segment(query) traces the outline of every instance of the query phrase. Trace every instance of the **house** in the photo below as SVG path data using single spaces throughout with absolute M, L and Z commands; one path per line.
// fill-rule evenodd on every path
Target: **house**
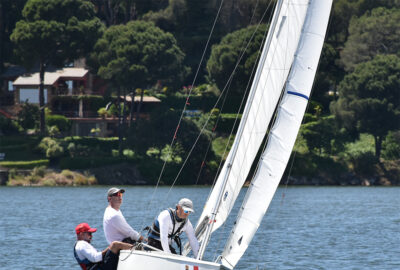
M 96 109 L 91 108 L 93 104 L 93 99 L 97 98 L 103 101 L 103 97 L 108 86 L 106 82 L 100 78 L 90 73 L 82 63 L 76 67 L 67 67 L 60 69 L 50 69 L 45 72 L 44 81 L 44 101 L 54 114 L 58 114 L 66 116 L 72 123 L 71 135 L 84 136 L 99 136 L 104 137 L 117 135 L 118 118 L 114 117 L 110 117 L 104 118 L 99 116 Z M 25 69 L 19 68 L 19 70 L 16 65 L 2 76 L 4 83 L 3 88 L 9 96 L 9 102 L 14 110 L 7 108 L 7 112 L 19 110 L 19 105 L 25 102 L 39 104 L 39 84 L 40 86 L 39 72 L 30 73 L 26 73 Z M 162 101 L 153 97 L 144 97 L 141 107 L 141 112 L 138 117 L 148 119 L 150 111 Z M 131 97 L 127 96 L 126 101 L 130 108 L 132 103 Z M 135 97 L 134 103 L 138 104 L 141 97 Z M 5 107 L 0 105 L 0 109 Z M 83 100 L 80 96 L 84 96 Z
M 44 81 L 44 96 L 45 104 L 48 103 L 52 96 L 59 95 L 70 95 L 83 93 L 90 94 L 92 90 L 91 80 L 89 80 L 89 74 L 88 69 L 76 67 L 69 67 L 49 72 L 45 72 Z M 28 101 L 30 103 L 39 104 L 39 89 L 40 81 L 39 74 L 37 71 L 36 73 L 20 76 L 13 82 L 15 103 L 18 104 Z
M 115 117 L 106 117 L 102 118 L 97 116 L 95 117 L 83 117 L 68 117 L 72 122 L 72 134 L 78 136 L 97 136 L 101 137 L 118 136 L 117 130 L 119 118 Z M 149 120 L 150 115 L 149 113 L 157 107 L 162 102 L 158 98 L 150 96 L 144 96 L 141 108 L 141 111 L 138 117 L 142 119 Z M 134 108 L 138 108 L 137 107 L 140 101 L 140 96 L 135 96 L 134 101 Z M 126 101 L 129 109 L 132 105 L 132 99 L 130 96 L 126 96 Z M 133 120 L 136 120 L 137 115 L 133 111 Z M 120 102 L 123 102 L 124 97 L 120 95 Z M 128 110 L 127 115 L 128 120 L 130 115 Z

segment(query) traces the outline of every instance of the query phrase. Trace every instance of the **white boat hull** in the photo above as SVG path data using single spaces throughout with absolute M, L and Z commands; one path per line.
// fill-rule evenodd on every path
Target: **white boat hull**
M 171 254 L 163 252 L 157 251 L 121 250 L 119 257 L 118 270 L 138 270 L 136 269 L 147 270 L 214 270 L 227 269 L 220 264 L 216 263 L 199 260 L 179 255 Z

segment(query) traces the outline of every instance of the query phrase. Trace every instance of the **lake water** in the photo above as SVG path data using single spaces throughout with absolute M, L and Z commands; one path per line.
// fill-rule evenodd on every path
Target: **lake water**
M 400 269 L 400 187 L 290 187 L 279 189 L 258 231 L 249 248 L 235 269 L 389 269 Z M 83 221 L 99 229 L 93 236 L 92 244 L 99 250 L 107 247 L 102 227 L 103 212 L 107 204 L 106 196 L 107 186 L 97 187 L 48 187 L 0 187 L 0 269 L 80 269 L 73 256 L 73 247 L 76 237 L 74 231 L 75 226 Z M 167 207 L 173 207 L 179 198 L 188 197 L 192 199 L 197 211 L 190 218 L 192 223 L 196 223 L 209 192 L 209 187 L 192 187 L 160 188 L 154 193 L 154 187 L 125 187 L 126 191 L 121 209 L 128 222 L 138 230 L 150 224 L 159 211 Z M 206 254 L 209 259 L 215 258 L 223 247 L 233 222 L 235 215 L 231 215 L 226 225 L 214 234 Z M 241 203 L 246 189 L 242 189 L 238 203 Z

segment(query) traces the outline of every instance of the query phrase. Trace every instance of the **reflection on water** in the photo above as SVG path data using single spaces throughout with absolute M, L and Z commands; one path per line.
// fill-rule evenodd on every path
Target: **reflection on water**
M 279 189 L 253 241 L 235 269 L 400 269 L 400 209 L 400 187 L 303 187 L 296 188 Z M 74 187 L 56 188 L 0 187 L 0 237 L 2 241 L 0 248 L 0 269 L 79 269 L 73 256 L 73 247 L 75 240 L 74 228 L 78 223 L 85 222 L 98 228 L 98 232 L 94 234 L 92 244 L 99 249 L 104 249 L 107 245 L 103 234 L 102 223 L 103 212 L 107 204 L 106 193 L 108 186 L 98 187 Z M 192 223 L 196 223 L 209 192 L 209 187 L 177 187 L 170 191 L 169 188 L 158 188 L 154 195 L 154 187 L 125 187 L 126 191 L 121 209 L 127 220 L 135 229 L 139 230 L 151 224 L 158 212 L 168 207 L 173 207 L 181 197 L 189 197 L 194 201 L 196 211 L 190 218 Z M 216 259 L 223 247 L 237 212 L 236 207 L 226 225 L 213 234 L 206 256 L 207 259 Z M 243 189 L 237 204 L 241 204 L 245 190 Z

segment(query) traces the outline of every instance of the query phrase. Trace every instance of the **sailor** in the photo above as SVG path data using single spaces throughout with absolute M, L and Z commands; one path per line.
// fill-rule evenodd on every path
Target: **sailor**
M 109 204 L 104 213 L 103 221 L 103 225 L 105 237 L 109 244 L 115 241 L 120 241 L 133 244 L 137 241 L 140 242 L 146 239 L 142 236 L 129 225 L 125 219 L 120 209 L 122 202 L 122 197 L 125 190 L 114 187 L 108 190 L 107 195 L 107 199 Z
M 78 263 L 83 270 L 93 270 L 98 269 L 100 270 L 117 269 L 118 261 L 118 255 L 120 250 L 125 249 L 127 250 L 133 247 L 131 244 L 119 242 L 115 241 L 108 247 L 102 251 L 97 251 L 90 243 L 92 239 L 92 234 L 98 230 L 96 228 L 92 228 L 86 223 L 82 223 L 77 225 L 75 229 L 77 236 L 77 241 L 74 247 L 74 255 Z
M 181 254 L 181 243 L 179 235 L 183 232 L 185 232 L 189 240 L 190 245 L 194 255 L 196 258 L 199 248 L 199 243 L 194 233 L 193 227 L 188 217 L 190 213 L 194 212 L 192 201 L 186 198 L 182 198 L 178 203 L 174 210 L 170 208 L 161 212 L 155 220 L 151 228 L 149 229 L 148 244 L 165 252 L 177 254 L 175 250 L 172 246 L 172 240 L 174 240 L 178 246 Z

